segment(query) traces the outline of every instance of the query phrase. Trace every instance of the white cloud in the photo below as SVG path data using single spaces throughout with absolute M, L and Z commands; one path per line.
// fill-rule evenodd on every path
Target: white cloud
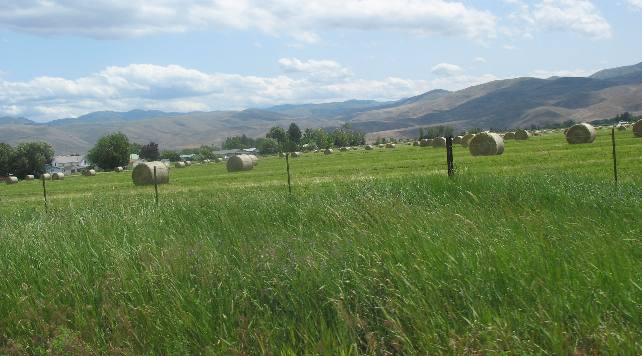
M 304 61 L 294 58 L 280 60 L 285 74 L 270 77 L 248 76 L 234 74 L 208 73 L 175 65 L 163 66 L 148 64 L 134 64 L 126 66 L 114 66 L 81 78 L 73 79 L 54 77 L 39 77 L 25 82 L 13 82 L 0 78 L 0 115 L 21 115 L 42 121 L 56 118 L 78 116 L 95 110 L 108 110 L 155 109 L 173 111 L 240 109 L 249 107 L 289 103 L 337 101 L 358 98 L 378 100 L 392 100 L 415 95 L 429 90 L 431 83 L 424 80 L 414 80 L 392 77 L 375 80 L 355 78 L 353 74 L 337 62 L 325 60 L 312 60 Z
M 634 7 L 642 9 L 642 0 L 628 0 L 628 3 Z
M 494 37 L 497 19 L 492 13 L 474 8 L 457 1 L 434 0 L 260 0 L 94 0 L 90 2 L 83 0 L 3 0 L 0 4 L 0 27 L 40 35 L 74 35 L 98 38 L 117 38 L 139 36 L 162 33 L 171 33 L 210 28 L 256 29 L 273 34 L 290 33 L 298 42 L 313 43 L 319 40 L 314 30 L 322 29 L 396 30 L 425 35 L 435 34 L 449 36 L 460 36 L 477 40 Z
M 517 7 L 517 11 L 511 14 L 509 18 L 519 23 L 512 30 L 513 34 L 518 33 L 525 37 L 530 38 L 533 31 L 569 31 L 577 33 L 583 36 L 595 39 L 602 39 L 612 37 L 612 30 L 608 21 L 602 16 L 600 12 L 590 0 L 542 0 L 531 6 L 520 0 L 506 0 L 504 1 Z
M 436 75 L 442 77 L 446 77 L 459 75 L 463 73 L 465 71 L 459 66 L 454 64 L 446 63 L 441 63 L 434 66 L 431 70 L 431 72 Z
M 483 57 L 478 57 L 474 58 L 473 62 L 478 64 L 482 64 L 487 63 L 487 60 Z

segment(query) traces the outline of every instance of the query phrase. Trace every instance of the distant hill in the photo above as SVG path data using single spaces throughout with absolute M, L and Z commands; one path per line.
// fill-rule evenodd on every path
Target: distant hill
M 584 121 L 609 118 L 626 111 L 642 115 L 642 63 L 636 65 L 603 70 L 589 77 L 519 78 L 495 81 L 456 91 L 435 90 L 413 97 L 391 102 L 382 102 L 363 100 L 317 104 L 281 105 L 268 108 L 233 111 L 178 113 L 138 110 L 126 112 L 100 111 L 74 118 L 57 120 L 42 125 L 25 118 L 0 118 L 0 141 L 14 144 L 25 141 L 40 140 L 51 143 L 58 153 L 83 153 L 94 145 L 98 138 L 109 132 L 122 131 L 134 141 L 142 143 L 153 141 L 165 149 L 193 147 L 203 144 L 219 144 L 228 136 L 244 134 L 255 137 L 262 136 L 273 125 L 285 127 L 294 121 L 303 128 L 324 127 L 337 127 L 348 122 L 355 128 L 367 132 L 369 137 L 414 136 L 419 128 L 432 125 L 449 125 L 462 129 L 472 128 L 495 129 L 525 127 L 535 124 L 559 123 L 567 120 Z

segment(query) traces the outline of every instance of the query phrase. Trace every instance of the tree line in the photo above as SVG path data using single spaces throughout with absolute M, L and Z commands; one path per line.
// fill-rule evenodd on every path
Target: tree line
M 296 123 L 291 123 L 287 129 L 277 126 L 271 127 L 265 137 L 254 139 L 246 136 L 246 135 L 227 137 L 223 144 L 223 149 L 243 149 L 255 147 L 263 154 L 272 154 L 280 152 L 292 152 L 302 150 L 306 150 L 325 149 L 335 147 L 357 146 L 365 144 L 365 133 L 355 130 L 348 124 L 342 126 L 333 130 L 327 130 L 319 128 L 315 129 L 308 128 L 302 131 Z

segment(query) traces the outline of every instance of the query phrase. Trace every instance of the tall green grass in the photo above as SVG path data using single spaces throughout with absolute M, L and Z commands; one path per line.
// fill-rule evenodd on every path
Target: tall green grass
M 506 156 L 475 159 L 458 152 L 459 174 L 453 181 L 444 176 L 443 151 L 406 147 L 376 152 L 359 151 L 327 157 L 310 155 L 294 161 L 295 195 L 287 195 L 282 159 L 264 159 L 253 172 L 226 174 L 221 166 L 206 166 L 172 171 L 172 184 L 161 187 L 161 205 L 153 204 L 152 188 L 134 188 L 128 176 L 111 173 L 50 183 L 51 211 L 44 213 L 37 183 L 1 187 L 0 231 L 0 353 L 211 354 L 470 354 L 493 353 L 538 354 L 640 354 L 642 334 L 642 186 L 638 178 L 642 167 L 626 160 L 640 154 L 640 140 L 622 145 L 624 181 L 616 188 L 610 180 L 609 161 L 596 146 L 573 147 L 542 144 L 547 138 L 524 143 L 509 142 Z

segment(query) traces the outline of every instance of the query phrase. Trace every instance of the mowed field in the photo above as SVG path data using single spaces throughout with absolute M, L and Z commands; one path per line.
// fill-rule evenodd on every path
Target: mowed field
M 418 354 L 642 354 L 642 139 L 634 139 L 630 131 L 617 133 L 620 185 L 613 184 L 610 131 L 601 130 L 595 144 L 570 146 L 559 132 L 520 142 L 507 140 L 504 156 L 472 157 L 463 147 L 454 148 L 457 177 L 446 178 L 445 150 L 398 145 L 396 149 L 310 154 L 291 160 L 293 195 L 288 195 L 284 159 L 266 156 L 252 172 L 227 173 L 222 163 L 171 170 L 171 184 L 159 186 L 161 204 L 155 205 L 153 187 L 134 187 L 129 173 L 100 173 L 95 177 L 76 176 L 48 183 L 49 211 L 44 211 L 41 181 L 0 187 L 0 354 Z

